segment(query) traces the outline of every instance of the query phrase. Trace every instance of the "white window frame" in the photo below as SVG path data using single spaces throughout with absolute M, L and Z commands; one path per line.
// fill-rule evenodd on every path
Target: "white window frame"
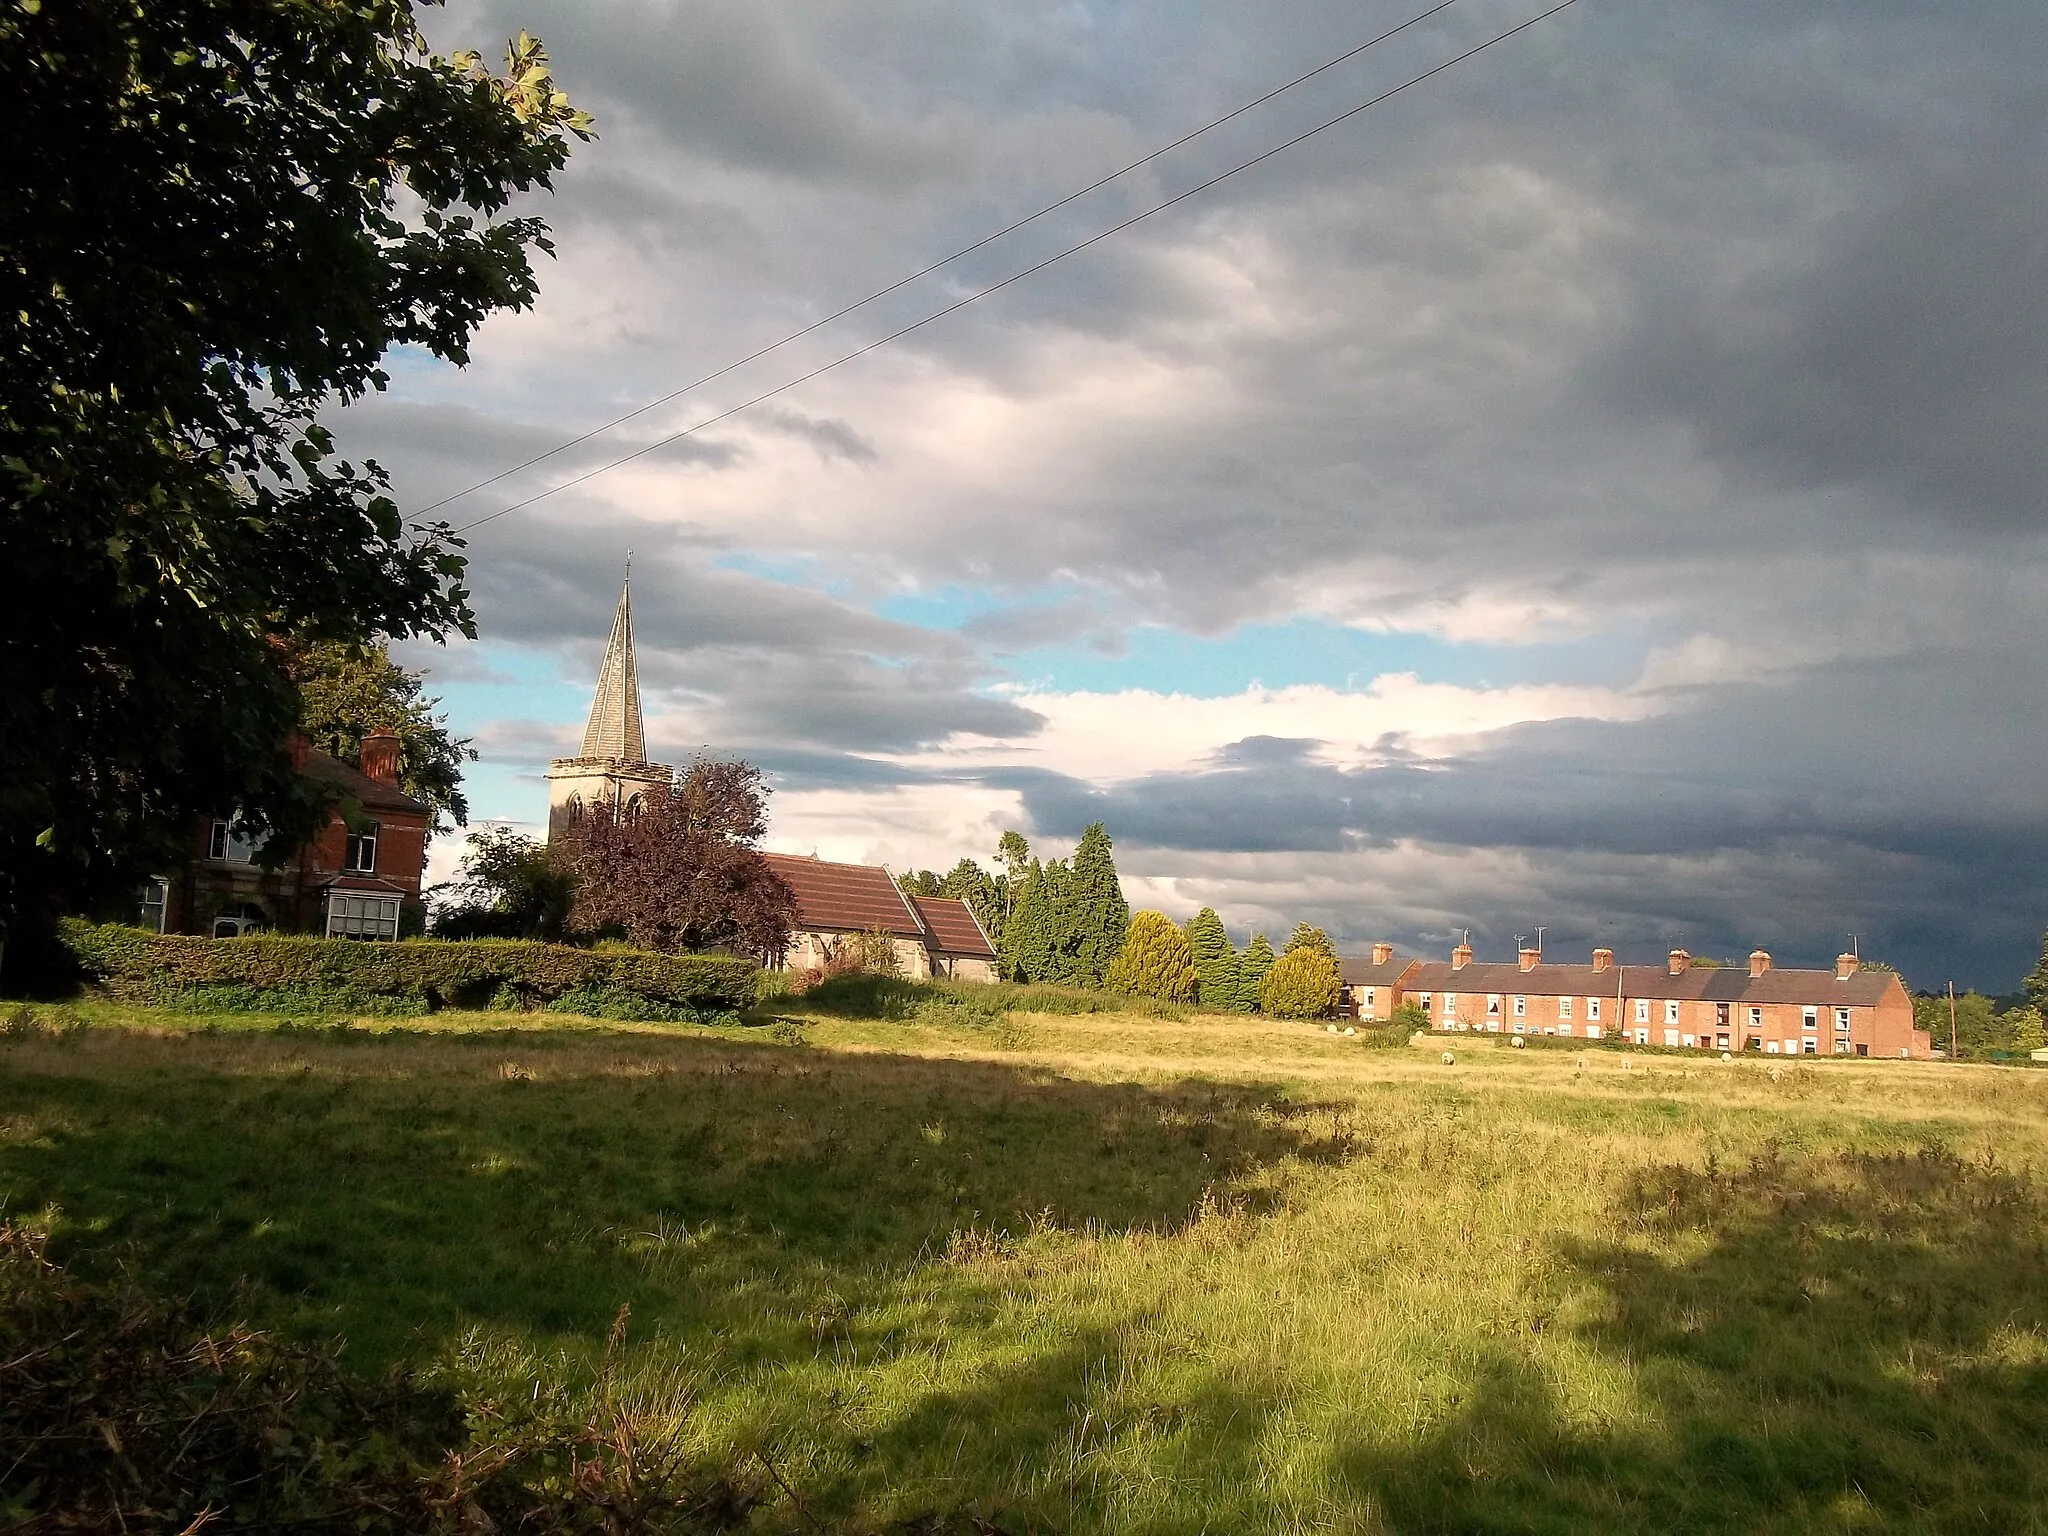
M 1441 1012 L 1446 1019 L 1455 1020 L 1457 1013 L 1457 1005 L 1459 994 L 1455 992 L 1446 992 L 1442 995 Z
M 372 874 L 376 872 L 378 847 L 381 836 L 381 823 L 370 821 L 364 823 L 365 831 L 350 830 L 345 833 L 343 867 L 346 872 Z M 366 850 L 367 862 L 362 860 Z
M 1585 1027 L 1585 1038 L 1596 1041 L 1603 1038 L 1603 1029 L 1601 1025 L 1589 1023 Z
M 1665 1024 L 1670 1025 L 1678 1025 L 1681 1021 L 1680 1003 L 1676 1000 L 1665 1000 Z
M 1419 1008 L 1426 1014 L 1432 1012 L 1433 1002 L 1433 994 L 1426 992 L 1418 994 Z
M 1802 1032 L 1807 1033 L 1818 1033 L 1819 1009 L 1817 1005 L 1804 1005 L 1802 1011 Z
M 401 898 L 395 895 L 340 891 L 329 891 L 326 902 L 325 935 L 330 938 L 342 937 L 394 942 L 398 936 Z
M 1749 1006 L 1748 1011 L 1748 1028 L 1756 1030 L 1761 1030 L 1763 1026 L 1763 1009 L 1758 1006 Z
M 1650 1020 L 1650 1001 L 1645 998 L 1636 998 L 1634 1002 L 1634 1022 L 1638 1024 L 1648 1024 Z
M 160 934 L 165 933 L 169 902 L 169 880 L 165 877 L 154 877 L 145 881 L 139 906 L 139 927 Z
M 1375 1006 L 1375 989 L 1368 987 L 1363 992 L 1362 1008 L 1366 1013 L 1371 1013 Z
M 262 839 L 242 830 L 238 818 L 217 818 L 213 821 L 209 844 L 208 857 L 210 861 L 238 864 L 253 864 Z
M 1513 1000 L 1513 1013 L 1516 1018 L 1526 1018 L 1528 1010 L 1527 1006 L 1528 1000 L 1526 995 L 1516 995 Z
M 1568 996 L 1559 996 L 1558 1001 L 1558 1019 L 1563 1020 L 1570 1020 L 1573 1016 L 1573 999 Z
M 1852 1024 L 1851 1008 L 1838 1006 L 1835 1010 L 1835 1029 L 1837 1033 L 1846 1034 L 1851 1032 Z
M 1602 999 L 1598 997 L 1587 997 L 1586 1017 L 1590 1020 L 1598 1020 L 1603 1016 L 1601 1007 Z

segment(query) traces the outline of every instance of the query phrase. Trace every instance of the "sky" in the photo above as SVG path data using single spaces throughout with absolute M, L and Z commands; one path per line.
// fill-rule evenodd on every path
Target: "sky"
M 651 751 L 745 756 L 770 774 L 773 848 L 941 870 L 1015 828 L 1052 854 L 1104 820 L 1132 902 L 1182 918 L 1213 905 L 1239 940 L 1313 921 L 1341 941 L 1440 955 L 1463 933 L 1496 958 L 1542 927 L 1549 956 L 1773 953 L 1780 964 L 1823 964 L 1852 943 L 1924 986 L 2014 987 L 2048 927 L 2048 805 L 2041 788 L 2048 477 L 2048 7 L 1865 0 L 1583 1 L 1224 183 L 834 371 L 469 533 L 478 641 L 402 649 L 475 747 L 473 815 L 540 827 L 548 758 L 575 751 L 628 550 Z M 546 41 L 560 85 L 598 120 L 552 193 L 516 205 L 553 226 L 536 307 L 487 321 L 465 370 L 401 353 L 388 392 L 331 414 L 345 454 L 375 457 L 416 510 L 714 371 L 1110 172 L 1409 17 L 1428 1 L 455 0 L 426 17 L 437 45 L 493 47 L 523 26 Z M 1333 118 L 1544 9 L 1544 0 L 1459 0 L 1425 22 L 1001 240 L 718 380 L 428 515 L 466 523 L 731 408 Z

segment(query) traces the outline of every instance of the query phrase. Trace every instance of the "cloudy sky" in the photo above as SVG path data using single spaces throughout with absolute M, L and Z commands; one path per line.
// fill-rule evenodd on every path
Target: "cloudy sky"
M 470 547 L 481 642 L 413 653 L 484 756 L 472 777 L 477 813 L 538 824 L 546 759 L 574 749 L 629 546 L 650 737 L 667 757 L 740 752 L 773 771 L 775 847 L 941 869 L 1015 826 L 1051 852 L 1105 819 L 1135 904 L 1219 910 L 1239 937 L 1312 919 L 1342 938 L 1440 952 L 1467 926 L 1486 955 L 1543 925 L 1553 959 L 1602 945 L 1824 963 L 1854 935 L 1921 985 L 2013 986 L 2048 924 L 2048 808 L 2041 777 L 2048 462 L 2048 7 L 1865 0 L 1579 1 L 1565 12 L 1256 168 L 827 376 L 475 530 Z M 722 366 L 1162 145 L 1424 8 L 1324 0 L 456 0 L 430 24 L 450 47 L 534 30 L 602 134 L 536 205 L 559 242 L 535 311 L 490 322 L 466 371 L 401 357 L 389 394 L 336 415 L 345 447 L 381 459 L 418 508 Z M 434 515 L 477 518 L 772 388 L 1310 128 L 1540 11 L 1547 0 L 1462 0 L 1393 40 L 874 305 Z

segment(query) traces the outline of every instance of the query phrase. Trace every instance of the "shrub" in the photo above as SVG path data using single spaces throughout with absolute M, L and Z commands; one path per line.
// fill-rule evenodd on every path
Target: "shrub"
M 1183 1019 L 1188 1010 L 1171 1002 L 1138 996 L 1120 996 L 1083 989 L 1027 984 L 916 980 L 853 973 L 820 978 L 789 1000 L 795 1011 L 849 1018 L 973 1024 L 995 1023 L 1013 1011 L 1063 1015 L 1134 1013 L 1156 1018 Z
M 1108 967 L 1105 983 L 1110 990 L 1175 1002 L 1194 1002 L 1200 982 L 1188 936 L 1163 913 L 1142 910 L 1131 917 L 1124 943 Z
M 1334 1009 L 1342 993 L 1337 961 L 1320 949 L 1304 945 L 1282 954 L 1267 972 L 1260 987 L 1261 1010 L 1275 1017 L 1301 1019 L 1320 1017 Z
M 825 978 L 864 974 L 885 977 L 900 977 L 902 969 L 894 935 L 885 928 L 877 927 L 862 932 L 843 935 L 831 945 L 823 970 Z
M 1388 1022 L 1389 1026 L 1399 1026 L 1403 1030 L 1410 1033 L 1417 1030 L 1427 1030 L 1431 1027 L 1428 1016 L 1418 1004 L 1412 1000 L 1402 1002 L 1393 1012 Z
M 430 1011 L 445 1005 L 587 1012 L 606 1018 L 670 1021 L 725 1018 L 754 1004 L 758 972 L 750 963 L 726 957 L 665 955 L 634 950 L 597 952 L 523 940 L 409 940 L 391 944 L 277 934 L 221 940 L 154 934 L 139 929 L 67 922 L 62 937 L 87 978 L 112 995 L 152 1004 L 223 1011 L 400 1013 Z

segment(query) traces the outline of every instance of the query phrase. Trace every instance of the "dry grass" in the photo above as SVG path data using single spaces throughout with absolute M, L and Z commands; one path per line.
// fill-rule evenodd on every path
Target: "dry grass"
M 693 1457 L 766 1451 L 809 1513 L 778 1497 L 755 1516 L 770 1526 L 878 1528 L 938 1511 L 1083 1531 L 2039 1529 L 2048 1485 L 2033 1430 L 2048 1394 L 2047 1194 L 2031 1174 L 2048 1150 L 2048 1073 L 1863 1061 L 1784 1064 L 1498 1049 L 1368 1051 L 1312 1027 L 1243 1019 L 1025 1015 L 979 1029 L 789 1016 L 771 1028 L 509 1027 L 501 1015 L 279 1031 L 103 1011 L 69 1037 L 20 1032 L 0 1046 L 0 1189 L 16 1215 L 46 1211 L 80 1263 L 122 1251 L 154 1282 L 313 1336 L 340 1331 L 365 1364 L 420 1359 L 479 1403 L 583 1389 L 622 1302 L 635 1320 L 621 1375 L 640 1407 Z

